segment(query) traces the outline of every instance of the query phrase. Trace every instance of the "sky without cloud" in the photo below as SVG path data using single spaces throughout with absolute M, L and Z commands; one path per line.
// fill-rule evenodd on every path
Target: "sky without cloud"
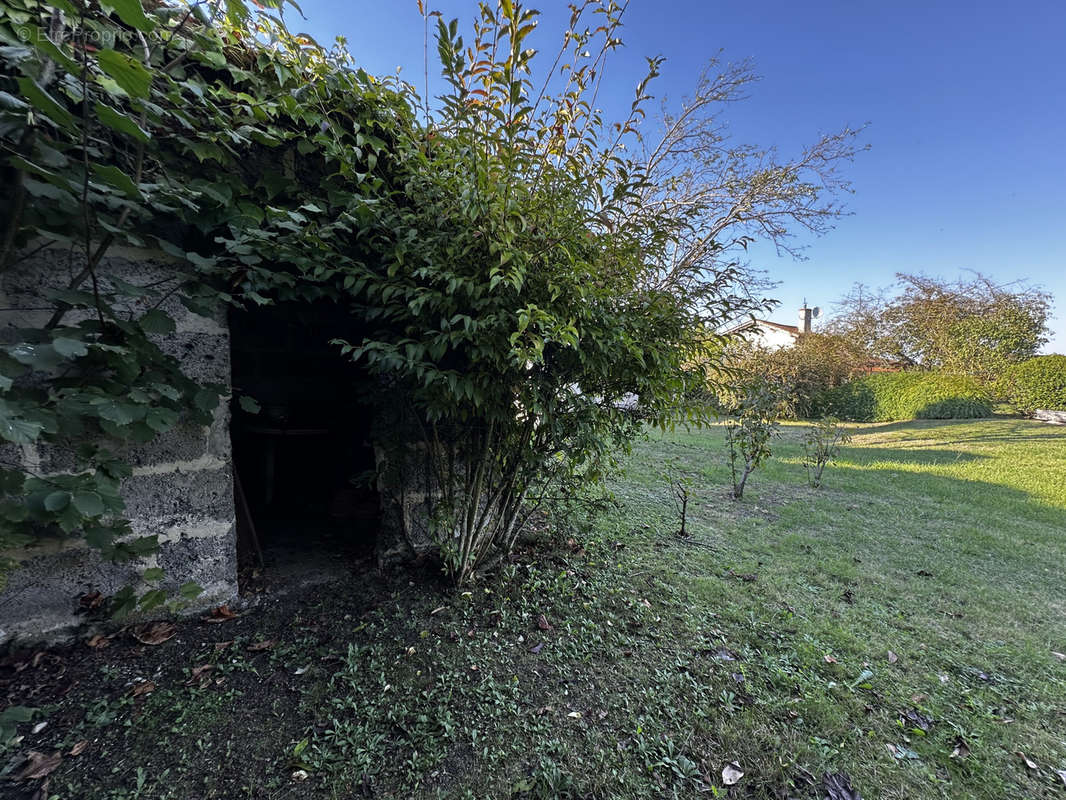
M 781 284 L 773 294 L 783 302 L 773 319 L 792 323 L 803 300 L 828 308 L 855 282 L 889 286 L 896 271 L 919 272 L 950 278 L 974 269 L 1003 282 L 1028 278 L 1056 296 L 1050 351 L 1066 352 L 1066 56 L 1066 3 L 1050 0 L 1013 4 L 935 0 L 883 2 L 769 0 L 739 3 L 716 0 L 631 0 L 623 36 L 627 46 L 608 63 L 609 84 L 600 94 L 606 118 L 623 118 L 645 66 L 645 56 L 664 55 L 668 60 L 652 91 L 658 97 L 679 98 L 691 89 L 700 66 L 720 50 L 725 61 L 752 58 L 763 80 L 752 88 L 749 99 L 728 109 L 726 119 L 738 142 L 776 146 L 787 155 L 824 132 L 871 123 L 863 140 L 872 146 L 848 170 L 856 193 L 847 202 L 852 213 L 827 236 L 808 241 L 805 262 L 777 256 L 771 247 L 753 247 L 750 259 Z M 423 71 L 423 31 L 415 0 L 303 0 L 304 21 L 287 12 L 291 29 L 309 32 L 324 46 L 342 34 L 359 65 L 376 74 L 395 72 L 421 87 Z M 527 2 L 544 13 L 533 45 L 553 53 L 567 21 L 564 0 Z M 475 0 L 429 0 L 430 5 L 469 28 Z

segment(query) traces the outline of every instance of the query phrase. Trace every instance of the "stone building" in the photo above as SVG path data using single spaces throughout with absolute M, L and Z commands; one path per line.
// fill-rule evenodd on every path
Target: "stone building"
M 370 560 L 391 558 L 420 540 L 428 544 L 426 501 L 429 488 L 419 486 L 416 456 L 403 465 L 404 484 L 384 493 L 373 476 L 385 450 L 369 396 L 382 390 L 328 344 L 337 335 L 353 336 L 353 321 L 332 305 L 273 306 L 204 318 L 170 297 L 160 306 L 175 322 L 175 331 L 155 337 L 162 351 L 178 358 L 185 373 L 198 382 L 221 384 L 230 389 L 208 426 L 184 421 L 147 444 L 108 443 L 134 470 L 120 487 L 134 536 L 158 535 L 159 553 L 134 563 L 117 564 L 104 560 L 78 536 L 45 538 L 2 554 L 16 566 L 8 571 L 0 597 L 0 642 L 65 639 L 85 620 L 82 598 L 97 592 L 106 597 L 128 585 L 138 586 L 145 568 L 159 566 L 166 573 L 162 587 L 170 593 L 189 580 L 204 589 L 186 610 L 194 613 L 236 600 L 240 564 L 257 564 L 263 548 L 337 547 Z M 43 327 L 54 307 L 41 299 L 43 290 L 67 285 L 76 269 L 66 248 L 53 245 L 20 260 L 0 278 L 0 345 L 11 345 L 20 329 Z M 99 272 L 143 287 L 173 281 L 180 263 L 161 252 L 111 248 Z M 57 447 L 3 444 L 3 461 L 42 476 L 70 471 L 74 460 Z M 123 310 L 136 317 L 149 301 L 132 299 Z
M 141 563 L 113 564 L 103 560 L 79 537 L 42 538 L 30 546 L 6 553 L 15 563 L 0 594 L 0 643 L 15 639 L 58 639 L 83 620 L 79 597 L 98 591 L 106 596 L 136 581 L 145 567 L 160 566 L 167 576 L 164 588 L 174 589 L 184 581 L 195 581 L 205 590 L 195 604 L 205 607 L 231 601 L 237 590 L 236 531 L 228 405 L 221 403 L 210 426 L 182 422 L 147 445 L 129 445 L 119 449 L 134 471 L 123 483 L 121 491 L 135 535 L 158 535 L 160 551 Z M 67 285 L 72 269 L 66 247 L 47 247 L 17 262 L 0 280 L 0 330 L 7 344 L 18 328 L 42 328 L 53 310 L 41 303 L 42 289 Z M 210 319 L 193 314 L 173 299 L 164 304 L 177 329 L 159 340 L 163 351 L 181 358 L 190 377 L 207 382 L 230 384 L 229 334 L 224 319 Z M 107 257 L 107 271 L 141 286 L 173 277 L 174 259 L 160 253 L 113 248 Z M 19 463 L 32 474 L 46 475 L 70 470 L 71 455 L 47 446 L 5 444 L 3 461 Z

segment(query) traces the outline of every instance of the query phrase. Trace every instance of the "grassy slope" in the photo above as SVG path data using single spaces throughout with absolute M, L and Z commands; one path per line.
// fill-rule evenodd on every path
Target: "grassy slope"
M 149 653 L 160 658 L 156 691 L 135 701 L 125 696 L 124 681 L 144 667 L 116 648 L 95 653 L 101 676 L 97 686 L 73 690 L 51 710 L 53 725 L 25 743 L 41 750 L 90 738 L 91 748 L 56 771 L 52 786 L 64 798 L 511 796 L 679 797 L 708 796 L 823 798 L 814 782 L 823 771 L 848 773 L 865 798 L 1066 797 L 1066 786 L 1053 770 L 1066 770 L 1066 664 L 1051 654 L 1066 651 L 1066 429 L 1002 419 L 978 422 L 925 422 L 863 426 L 820 491 L 805 487 L 797 427 L 787 428 L 772 462 L 753 478 L 743 503 L 728 500 L 720 429 L 641 442 L 616 490 L 621 506 L 588 528 L 557 534 L 553 554 L 528 553 L 461 597 L 404 580 L 379 587 L 370 602 L 345 587 L 321 593 L 299 608 L 196 630 Z M 692 542 L 680 542 L 662 472 L 669 460 L 696 480 Z M 191 667 L 211 661 L 225 682 L 200 688 L 183 686 Z M 732 760 L 747 773 L 732 790 L 723 789 L 720 772 Z M 279 640 L 268 653 L 247 653 L 241 645 L 265 637 Z M 238 640 L 217 652 L 203 637 Z M 966 758 L 950 757 L 960 740 L 970 749 Z M 289 777 L 301 765 L 311 774 L 301 782 Z M 553 629 L 537 627 L 542 613 Z

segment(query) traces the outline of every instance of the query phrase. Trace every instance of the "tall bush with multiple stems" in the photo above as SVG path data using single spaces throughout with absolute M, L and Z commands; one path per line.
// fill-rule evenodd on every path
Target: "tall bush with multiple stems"
M 610 0 L 576 2 L 553 66 L 535 82 L 531 40 L 538 14 L 513 0 L 479 4 L 471 36 L 422 7 L 427 32 L 432 21 L 446 90 L 435 104 L 399 79 L 379 80 L 356 68 L 341 47 L 328 50 L 286 28 L 272 2 L 252 16 L 243 4 L 218 0 L 145 7 L 137 0 L 115 0 L 106 8 L 81 0 L 58 0 L 48 9 L 29 0 L 12 0 L 19 12 L 3 19 L 3 170 L 16 198 L 4 223 L 2 261 L 6 268 L 39 242 L 66 244 L 70 281 L 40 298 L 54 313 L 0 356 L 0 436 L 17 444 L 68 447 L 80 460 L 67 476 L 27 474 L 20 464 L 4 465 L 0 516 L 13 531 L 81 533 L 112 557 L 151 551 L 153 540 L 131 548 L 117 487 L 126 468 L 113 443 L 150 440 L 189 413 L 207 419 L 225 387 L 199 386 L 157 344 L 175 323 L 164 310 L 171 297 L 204 314 L 220 306 L 326 299 L 350 310 L 353 334 L 337 341 L 339 355 L 358 361 L 381 381 L 389 410 L 401 409 L 432 475 L 435 533 L 449 573 L 459 582 L 511 548 L 526 516 L 549 494 L 597 480 L 644 425 L 705 420 L 708 410 L 683 401 L 705 377 L 708 332 L 758 307 L 730 250 L 759 232 L 780 244 L 793 223 L 821 231 L 840 211 L 828 197 L 845 188 L 834 166 L 854 154 L 853 130 L 822 139 L 795 161 L 782 161 L 771 151 L 725 146 L 716 111 L 753 77 L 745 66 L 705 78 L 679 115 L 666 118 L 661 142 L 639 134 L 661 59 L 651 59 L 626 120 L 604 121 L 596 104 L 608 57 L 619 48 L 623 4 Z M 108 272 L 106 253 L 113 242 L 161 248 L 183 259 L 166 285 L 135 286 Z

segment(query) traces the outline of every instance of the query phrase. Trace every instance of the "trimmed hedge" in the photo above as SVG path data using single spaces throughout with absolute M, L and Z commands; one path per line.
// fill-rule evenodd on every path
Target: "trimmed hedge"
M 1066 355 L 1047 355 L 1035 357 L 1009 367 L 999 382 L 997 387 L 1007 401 L 1022 413 L 1031 414 L 1038 409 L 1061 411 L 1066 411 Z
M 916 419 L 945 419 L 990 417 L 993 411 L 992 398 L 975 379 L 966 376 L 929 372 L 900 372 L 866 376 L 826 391 L 819 397 L 818 405 L 820 413 L 851 421 L 870 422 Z

